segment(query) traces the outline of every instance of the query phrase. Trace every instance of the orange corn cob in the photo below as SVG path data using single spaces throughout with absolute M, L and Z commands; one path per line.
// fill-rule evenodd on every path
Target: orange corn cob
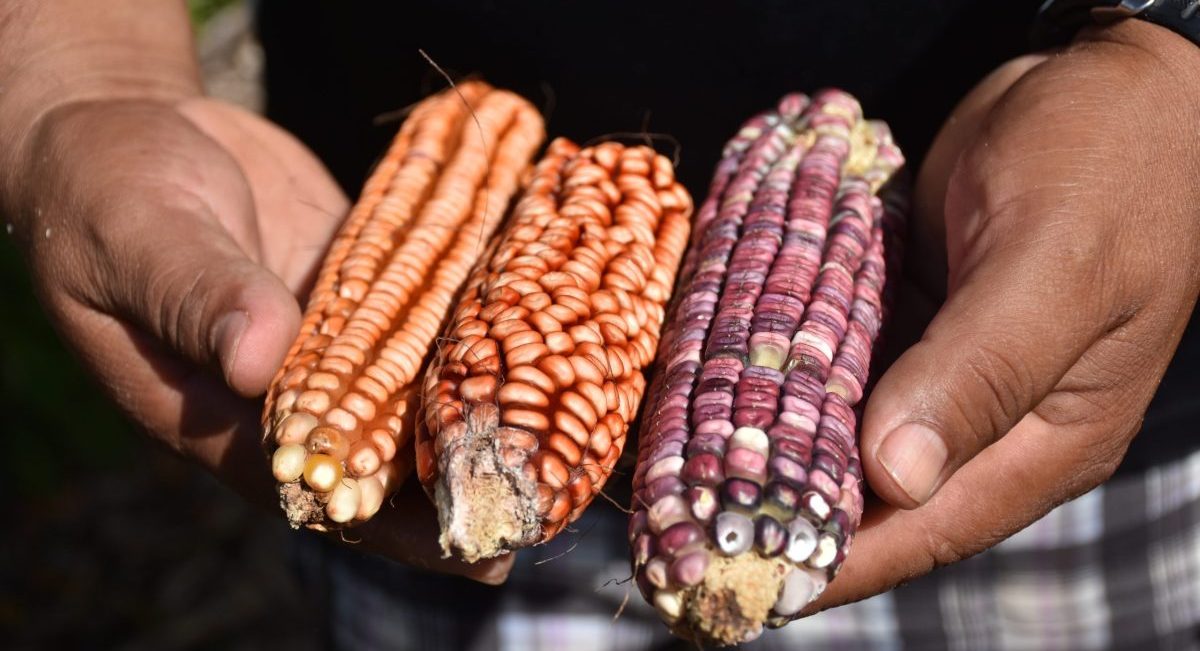
M 264 443 L 272 454 L 272 471 L 279 484 L 281 504 L 291 525 L 323 530 L 368 520 L 411 470 L 411 453 L 404 453 L 412 438 L 418 378 L 436 336 L 478 254 L 496 228 L 545 134 L 538 112 L 523 99 L 480 82 L 468 82 L 418 103 L 366 184 L 362 194 L 328 252 L 309 300 L 300 333 L 268 392 L 263 418 Z
M 690 229 L 691 197 L 675 179 L 671 162 L 649 148 L 607 143 L 583 149 L 562 138 L 552 143 L 487 262 L 473 274 L 425 381 L 424 418 L 416 449 L 418 475 L 438 507 L 443 550 L 472 561 L 547 540 L 580 515 L 611 474 L 646 386 L 645 372 L 655 355 L 666 305 Z

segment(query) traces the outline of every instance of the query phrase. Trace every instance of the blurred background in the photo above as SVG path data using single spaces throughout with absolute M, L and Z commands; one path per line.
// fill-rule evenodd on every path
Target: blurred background
M 147 441 L 111 407 L 57 339 L 34 298 L 19 255 L 8 239 L 0 236 L 0 284 L 7 308 L 0 322 L 0 410 L 4 413 L 3 438 L 8 447 L 0 459 L 0 485 L 10 504 L 0 543 L 0 639 L 6 649 L 90 648 L 168 650 L 177 649 L 316 648 L 322 633 L 314 630 L 313 604 L 305 601 L 287 559 L 286 528 L 279 518 L 264 517 L 203 473 Z M 251 33 L 250 11 L 241 0 L 190 0 L 198 48 L 208 90 L 213 94 L 255 110 L 262 110 L 261 53 Z

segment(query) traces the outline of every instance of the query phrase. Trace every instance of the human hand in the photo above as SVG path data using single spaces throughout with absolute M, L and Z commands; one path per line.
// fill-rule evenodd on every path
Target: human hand
M 1200 290 L 1200 185 L 1195 182 L 1200 172 L 1200 49 L 1176 35 L 1145 23 L 1128 21 L 1083 34 L 1061 54 L 1020 58 L 992 74 L 961 103 L 934 143 L 919 178 L 909 275 L 926 297 L 945 297 L 920 341 L 907 350 L 882 377 L 865 407 L 861 444 L 865 478 L 882 503 L 868 503 L 864 522 L 841 574 L 809 612 L 869 596 L 991 547 L 1059 505 L 1105 481 L 1120 463 L 1180 339 Z M 921 306 L 903 302 L 894 310 L 900 320 Z
M 294 138 L 265 120 L 233 106 L 197 96 L 140 98 L 124 96 L 60 102 L 25 129 L 4 129 L 0 136 L 11 145 L 10 174 L 0 190 L 0 202 L 29 261 L 38 295 L 63 338 L 121 408 L 153 437 L 207 468 L 254 500 L 268 503 L 275 488 L 260 442 L 261 396 L 300 327 L 300 303 L 333 234 L 348 209 L 348 201 L 318 160 Z M 512 560 L 472 566 L 439 558 L 434 511 L 418 489 L 396 496 L 396 507 L 346 538 L 363 539 L 362 547 L 417 566 L 469 576 L 488 583 L 502 581 Z

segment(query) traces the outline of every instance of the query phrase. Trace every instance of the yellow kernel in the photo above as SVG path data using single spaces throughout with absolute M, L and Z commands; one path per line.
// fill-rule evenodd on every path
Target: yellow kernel
M 333 490 L 342 478 L 343 472 L 341 465 L 333 457 L 323 454 L 311 454 L 305 464 L 303 475 L 306 484 L 318 492 L 328 492 Z

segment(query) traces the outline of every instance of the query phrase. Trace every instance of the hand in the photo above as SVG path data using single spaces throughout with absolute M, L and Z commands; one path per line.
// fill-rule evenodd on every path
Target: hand
M 330 239 L 348 209 L 348 201 L 318 160 L 294 138 L 256 115 L 200 96 L 173 100 L 120 98 L 61 103 L 14 140 L 22 144 L 3 203 L 16 225 L 14 234 L 25 245 L 38 294 L 61 334 L 116 402 L 151 435 L 217 474 L 252 498 L 274 507 L 272 478 L 260 444 L 261 396 L 299 329 L 300 305 Z M 503 580 L 511 561 L 469 566 L 439 559 L 434 512 L 419 490 L 396 497 L 397 507 L 346 539 L 365 538 L 366 547 L 419 566 L 468 575 L 490 583 Z
M 1134 20 L 1084 34 L 1062 53 L 1016 60 L 993 74 L 963 101 L 935 141 L 918 181 L 915 234 L 908 262 L 945 261 L 909 270 L 926 295 L 946 297 L 923 335 L 882 377 L 866 406 L 861 444 L 865 478 L 884 503 L 868 504 L 864 523 L 841 574 L 811 611 L 872 595 L 993 546 L 1062 503 L 1103 483 L 1119 465 L 1178 343 L 1200 290 L 1200 131 L 1200 48 L 1158 27 Z M 902 303 L 896 314 L 914 309 Z

